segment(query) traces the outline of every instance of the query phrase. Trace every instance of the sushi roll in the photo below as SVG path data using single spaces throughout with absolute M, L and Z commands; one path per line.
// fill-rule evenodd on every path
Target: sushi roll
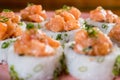
M 21 10 L 20 13 L 21 16 L 23 21 L 27 24 L 28 23 L 33 23 L 35 27 L 39 27 L 37 28 L 43 27 L 46 22 L 47 18 L 47 16 L 46 11 L 42 9 L 42 5 L 37 5 L 30 3 L 29 3 L 26 8 Z
M 9 45 L 14 42 L 15 38 L 19 37 L 25 29 L 24 29 L 26 25 L 25 26 L 24 22 L 21 22 L 21 17 L 20 16 L 16 14 L 12 11 L 8 9 L 4 9 L 0 14 L 0 62 L 6 60 L 6 54 L 7 56 L 6 52 L 8 47 L 9 49 Z
M 64 51 L 64 55 L 65 53 L 67 67 L 70 74 L 70 75 L 74 76 L 78 80 L 113 80 L 114 76 L 112 72 L 115 61 L 117 56 L 120 55 L 119 52 L 120 51 L 118 47 L 117 46 L 112 44 L 111 39 L 110 41 L 109 37 L 104 34 L 98 29 L 94 27 L 92 28 L 84 28 L 78 31 L 75 36 L 75 41 L 67 43 L 65 46 Z
M 110 10 L 106 10 L 104 9 L 100 6 L 98 7 L 94 10 L 90 11 L 90 18 L 87 18 L 86 21 L 88 24 L 95 26 L 97 26 L 103 33 L 108 34 L 115 24 L 120 22 L 119 17 Z
M 75 33 L 79 30 L 81 25 L 79 24 L 79 20 L 78 20 L 81 14 L 81 13 L 78 9 L 74 7 L 70 7 L 66 6 L 66 7 L 61 8 L 63 9 L 56 10 L 55 15 L 51 18 L 49 20 L 45 25 L 45 28 L 41 30 L 43 31 L 49 36 L 57 40 L 58 40 L 63 44 L 66 42 L 72 41 Z
M 22 34 L 20 38 L 16 40 L 14 44 L 9 48 L 8 53 L 7 59 L 9 68 L 9 70 L 11 77 L 12 80 L 22 80 L 20 79 L 27 80 L 52 80 L 53 78 L 54 70 L 55 72 L 56 68 L 59 68 L 59 61 L 61 58 L 63 51 L 61 47 L 59 42 L 47 36 L 46 35 L 46 34 L 41 31 L 37 29 L 32 29 L 32 28 L 28 30 L 27 30 Z

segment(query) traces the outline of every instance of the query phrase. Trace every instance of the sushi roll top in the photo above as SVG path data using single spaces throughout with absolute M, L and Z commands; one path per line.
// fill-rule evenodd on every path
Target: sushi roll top
M 4 9 L 0 14 L 0 40 L 3 40 L 8 38 L 20 36 L 22 33 L 22 29 L 21 29 L 19 24 L 20 22 L 21 17 L 20 16 L 15 14 L 13 11 L 6 9 Z
M 94 56 L 101 56 L 106 55 L 110 53 L 112 48 L 112 43 L 109 38 L 105 35 L 99 30 L 98 29 L 93 27 L 88 27 L 90 28 L 84 28 L 78 31 L 75 36 L 75 40 L 74 51 L 80 54 L 84 54 Z
M 110 10 L 106 10 L 104 9 L 100 6 L 98 7 L 94 10 L 90 11 L 90 18 L 95 21 L 100 22 L 114 23 L 119 23 L 119 17 Z
M 28 6 L 24 9 L 20 11 L 20 13 L 22 17 L 23 20 L 27 21 L 36 22 L 40 22 L 44 21 L 47 17 L 46 12 L 45 10 L 42 10 L 42 6 L 40 5 L 28 4 Z
M 81 14 L 81 13 L 77 8 L 73 7 L 64 6 L 63 9 L 56 10 L 55 15 L 46 23 L 46 27 L 47 29 L 52 31 L 55 32 L 69 31 L 72 30 L 77 29 L 81 26 L 78 24 L 78 20 Z
M 39 30 L 35 29 L 28 29 L 30 30 L 27 30 L 22 34 L 21 38 L 17 40 L 14 44 L 14 48 L 15 52 L 16 53 L 20 55 L 37 56 L 35 57 L 44 56 L 49 56 L 54 55 L 56 50 L 60 45 L 60 43 L 58 41 L 54 40 L 51 38 L 47 36 L 45 36 L 47 35 Z

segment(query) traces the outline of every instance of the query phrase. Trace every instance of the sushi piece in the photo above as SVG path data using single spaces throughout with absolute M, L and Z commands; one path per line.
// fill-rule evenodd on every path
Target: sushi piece
M 16 14 L 12 11 L 8 9 L 4 9 L 0 14 L 0 62 L 5 61 L 6 61 L 6 54 L 7 56 L 6 52 L 9 45 L 13 42 L 14 42 L 15 38 L 19 37 L 25 29 L 24 29 L 26 25 L 24 24 L 26 23 L 21 22 L 20 19 L 21 19 L 19 15 Z
M 116 58 L 119 54 L 119 48 L 115 45 L 113 45 L 110 39 L 98 29 L 96 28 L 83 28 L 76 33 L 75 37 L 75 41 L 67 43 L 65 46 L 64 51 L 65 54 L 67 67 L 70 74 L 79 80 L 113 80 L 114 76 L 112 72 L 113 68 Z
M 53 78 L 54 70 L 55 72 L 56 68 L 59 68 L 59 61 L 61 58 L 63 51 L 61 47 L 59 42 L 47 36 L 46 35 L 46 34 L 39 30 L 31 28 L 23 33 L 20 38 L 15 41 L 14 45 L 9 48 L 8 53 L 7 61 L 8 61 L 9 70 L 11 77 L 12 80 L 22 80 L 20 79 L 29 80 L 52 80 Z
M 21 18 L 18 14 L 17 16 L 13 11 L 6 9 L 8 10 L 4 9 L 0 14 L 0 29 L 1 27 L 0 32 L 0 40 L 8 39 L 8 38 L 20 36 L 21 35 L 23 30 L 22 30 L 21 26 L 22 28 L 23 26 L 20 20 L 21 20 Z
M 119 17 L 110 10 L 106 10 L 104 9 L 100 6 L 98 7 L 94 10 L 90 11 L 90 18 L 86 19 L 86 22 L 91 25 L 97 26 L 103 33 L 108 34 L 115 24 L 120 22 Z
M 46 12 L 47 11 L 43 10 L 41 5 L 37 5 L 30 3 L 29 3 L 26 8 L 21 10 L 20 13 L 21 16 L 23 21 L 26 23 L 31 23 L 29 22 L 34 23 L 34 26 L 39 27 L 45 26 L 44 25 L 46 22 L 47 17 Z
M 81 13 L 77 8 L 73 7 L 68 7 L 68 6 L 62 9 L 56 10 L 55 15 L 51 18 L 50 19 L 45 25 L 45 28 L 43 29 L 42 30 L 49 36 L 57 40 L 58 40 L 63 44 L 66 42 L 72 41 L 74 37 L 74 34 L 77 33 L 75 32 L 79 30 L 81 25 L 79 24 L 79 20 L 78 20 L 81 14 Z

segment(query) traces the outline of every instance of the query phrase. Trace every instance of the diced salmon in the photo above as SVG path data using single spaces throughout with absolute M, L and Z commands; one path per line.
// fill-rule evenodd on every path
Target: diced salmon
M 46 27 L 47 29 L 55 32 L 59 32 L 64 30 L 65 23 L 64 18 L 58 15 L 54 16 L 54 17 L 50 19 L 50 21 L 46 23 Z
M 75 36 L 75 43 L 76 41 L 74 48 L 74 49 L 77 53 L 91 55 L 95 56 L 98 55 L 106 55 L 110 53 L 111 52 L 112 44 L 112 43 L 108 37 L 101 32 L 99 31 L 98 30 L 95 38 L 95 36 L 93 37 L 90 36 L 86 30 L 82 29 L 78 31 Z M 93 29 L 96 30 L 96 29 L 97 28 Z

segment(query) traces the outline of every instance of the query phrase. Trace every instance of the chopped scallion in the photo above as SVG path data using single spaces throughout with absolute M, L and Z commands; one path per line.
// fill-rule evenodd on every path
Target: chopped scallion
M 4 23 L 8 21 L 10 19 L 6 18 L 8 17 L 0 16 L 0 22 L 3 22 Z
M 12 12 L 12 10 L 8 9 L 3 9 L 3 12 Z
M 105 24 L 103 24 L 102 27 L 103 29 L 107 29 L 109 27 Z
M 85 48 L 84 47 L 83 52 L 87 53 L 92 50 L 92 46 L 89 46 Z
M 62 37 L 62 35 L 61 34 L 57 34 L 56 40 L 63 40 Z
M 115 76 L 119 76 L 120 74 L 120 55 L 118 56 L 117 56 L 114 66 L 112 72 Z
M 3 42 L 1 48 L 5 49 L 6 48 L 10 45 L 10 42 Z
M 80 68 L 79 66 L 79 71 L 81 72 L 85 72 L 89 69 L 85 66 L 81 66 Z
M 34 24 L 32 23 L 28 23 L 26 27 L 28 30 L 33 29 L 34 28 Z
M 66 5 L 65 5 L 61 8 L 65 10 L 70 10 L 70 7 Z

